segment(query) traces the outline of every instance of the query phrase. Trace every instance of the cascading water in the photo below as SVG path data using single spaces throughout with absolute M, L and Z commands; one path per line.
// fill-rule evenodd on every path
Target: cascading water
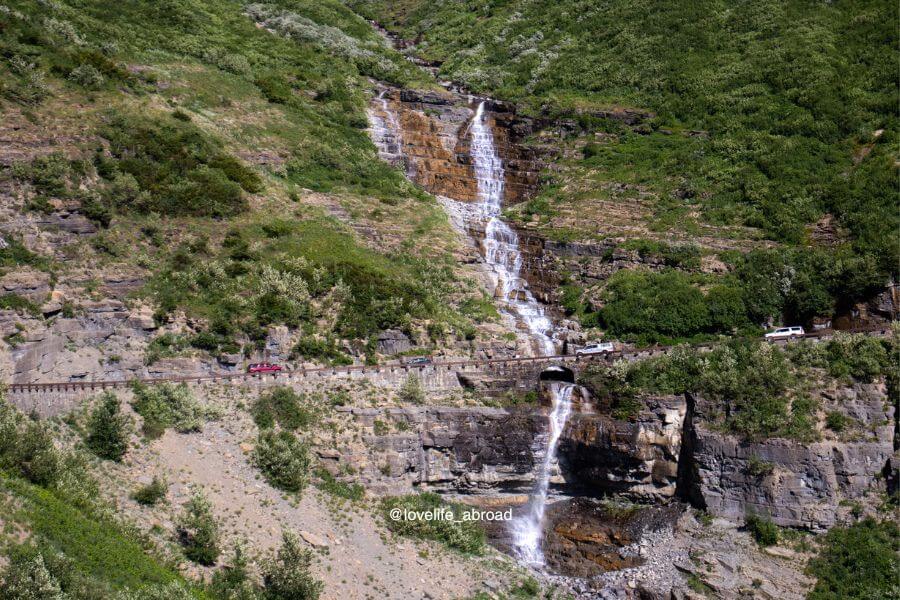
M 379 157 L 392 165 L 402 164 L 405 162 L 401 145 L 401 128 L 397 118 L 390 106 L 389 101 L 385 96 L 387 90 L 381 90 L 376 99 L 381 110 L 377 112 L 370 107 L 367 112 L 370 125 L 370 135 L 378 150 Z
M 524 325 L 535 344 L 537 353 L 549 356 L 556 351 L 550 335 L 552 323 L 529 289 L 526 281 L 521 277 L 522 257 L 517 233 L 500 218 L 505 181 L 504 169 L 496 148 L 493 133 L 486 114 L 486 102 L 480 101 L 470 127 L 470 153 L 474 166 L 479 202 L 476 215 L 469 210 L 461 211 L 465 223 L 470 226 L 475 222 L 484 225 L 483 249 L 485 260 L 492 274 L 501 312 L 519 326 Z M 541 547 L 544 516 L 552 474 L 557 467 L 556 453 L 559 440 L 570 414 L 573 384 L 557 382 L 551 384 L 552 405 L 548 443 L 527 512 L 511 524 L 513 542 L 518 558 L 537 569 L 545 565 Z M 402 131 L 383 92 L 377 97 L 378 107 L 369 111 L 372 138 L 379 149 L 379 156 L 395 165 L 404 160 L 399 142 Z
M 493 132 L 486 121 L 485 104 L 483 100 L 478 106 L 471 128 L 470 152 L 473 160 L 482 218 L 485 222 L 484 252 L 486 261 L 496 278 L 496 293 L 502 300 L 512 317 L 522 321 L 538 345 L 540 354 L 553 354 L 556 348 L 548 334 L 552 328 L 552 323 L 521 277 L 522 258 L 517 233 L 500 218 L 505 178 L 503 166 L 494 144 Z
M 548 443 L 534 491 L 530 499 L 527 512 L 512 523 L 513 545 L 518 556 L 522 561 L 533 567 L 539 568 L 544 566 L 544 557 L 541 546 L 544 516 L 552 472 L 556 467 L 556 452 L 559 440 L 571 412 L 571 403 L 572 393 L 575 387 L 573 384 L 558 382 L 550 385 L 552 401 L 552 410 L 550 416 L 550 427 Z

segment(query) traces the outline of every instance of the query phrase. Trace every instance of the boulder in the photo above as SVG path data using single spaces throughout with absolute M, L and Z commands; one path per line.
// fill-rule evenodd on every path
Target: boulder
M 413 343 L 407 335 L 398 329 L 389 329 L 380 333 L 377 340 L 377 351 L 382 354 L 387 355 L 396 355 L 408 351 L 413 347 Z

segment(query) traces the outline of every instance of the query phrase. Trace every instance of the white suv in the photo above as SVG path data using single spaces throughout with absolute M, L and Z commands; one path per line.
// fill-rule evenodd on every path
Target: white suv
M 604 354 L 612 352 L 616 349 L 612 342 L 595 342 L 587 344 L 585 347 L 576 350 L 576 356 L 599 354 Z
M 790 327 L 785 327 L 779 328 L 771 332 L 765 334 L 765 339 L 770 340 L 788 339 L 796 337 L 803 337 L 805 334 L 804 328 L 799 326 L 792 326 Z

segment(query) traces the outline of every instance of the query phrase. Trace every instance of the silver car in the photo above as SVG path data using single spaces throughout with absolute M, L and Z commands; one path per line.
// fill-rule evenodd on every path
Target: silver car
M 616 349 L 612 342 L 594 342 L 588 344 L 582 348 L 576 350 L 576 356 L 592 355 L 597 354 L 604 354 L 612 352 Z
M 782 327 L 765 334 L 765 340 L 771 340 L 788 339 L 796 337 L 802 337 L 806 334 L 804 328 L 800 326 L 791 326 L 789 327 Z

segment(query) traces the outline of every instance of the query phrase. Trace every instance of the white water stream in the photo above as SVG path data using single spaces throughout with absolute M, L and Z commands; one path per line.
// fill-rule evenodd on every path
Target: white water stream
M 545 561 L 541 546 L 543 535 L 543 525 L 550 480 L 554 471 L 557 467 L 556 454 L 558 443 L 571 412 L 571 400 L 574 384 L 558 382 L 550 384 L 552 410 L 549 417 L 550 427 L 548 442 L 535 487 L 529 501 L 527 512 L 512 522 L 511 529 L 513 546 L 519 559 L 535 568 L 544 567 Z
M 482 100 L 471 123 L 470 152 L 474 165 L 479 203 L 476 219 L 484 224 L 484 258 L 494 280 L 495 296 L 500 302 L 500 310 L 515 323 L 525 325 L 539 355 L 553 355 L 556 347 L 551 338 L 552 322 L 528 288 L 528 284 L 521 275 L 522 257 L 517 233 L 500 218 L 505 184 L 505 175 L 501 159 L 496 148 L 493 132 L 485 112 L 486 103 Z M 517 557 L 531 567 L 542 568 L 545 563 L 541 546 L 545 511 L 551 478 L 557 467 L 556 453 L 559 440 L 570 414 L 573 384 L 557 382 L 551 384 L 552 410 L 549 417 L 550 427 L 548 443 L 526 513 L 511 523 L 511 532 Z M 383 92 L 377 97 L 383 116 L 370 109 L 371 134 L 382 158 L 396 164 L 403 159 L 399 141 L 403 133 Z
M 517 233 L 500 218 L 505 181 L 505 175 L 501 160 L 495 148 L 493 132 L 486 120 L 485 105 L 483 100 L 478 106 L 471 128 L 470 154 L 473 160 L 482 217 L 485 223 L 484 255 L 486 261 L 496 279 L 496 294 L 513 318 L 523 323 L 538 346 L 539 353 L 545 355 L 554 354 L 555 348 L 549 334 L 553 327 L 543 308 L 536 300 L 521 275 L 522 259 Z

